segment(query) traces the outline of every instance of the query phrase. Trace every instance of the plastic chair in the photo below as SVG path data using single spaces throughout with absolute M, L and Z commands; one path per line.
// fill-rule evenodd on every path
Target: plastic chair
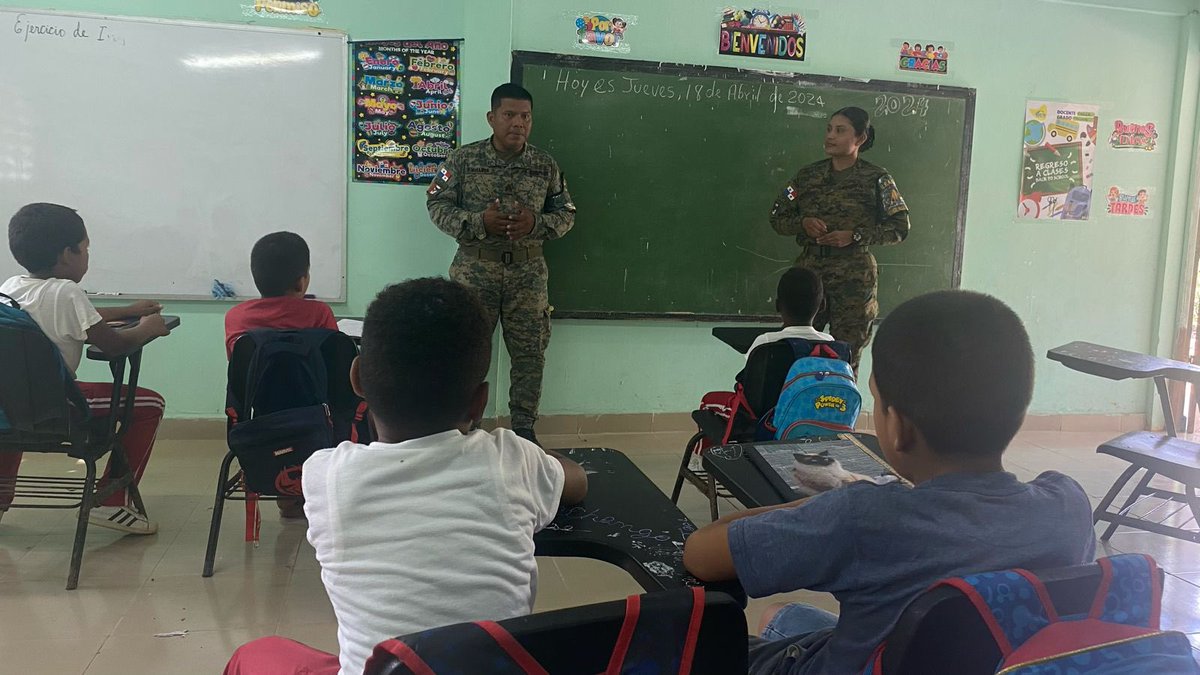
M 232 470 L 237 457 L 229 449 L 220 465 L 202 577 L 212 577 L 225 500 L 244 501 L 246 505 L 246 528 L 245 541 L 257 541 L 259 518 L 257 504 L 259 500 L 276 501 L 284 495 L 250 492 L 245 491 L 242 469 Z M 356 407 L 362 402 L 350 385 L 349 374 L 350 367 L 358 352 L 358 347 L 352 338 L 340 332 L 330 331 L 330 335 L 321 346 L 328 375 L 328 398 L 334 410 Z M 247 396 L 249 371 L 255 349 L 254 341 L 242 335 L 234 344 L 227 371 L 227 388 L 248 408 Z M 233 426 L 235 419 L 250 419 L 249 410 L 227 411 L 227 433 Z M 359 442 L 369 443 L 371 439 L 366 437 Z
M 715 521 L 719 517 L 717 497 L 732 498 L 731 494 L 708 472 L 689 468 L 689 459 L 705 448 L 739 442 L 753 440 L 759 417 L 774 407 L 778 399 L 788 372 L 796 357 L 793 349 L 787 342 L 781 341 L 760 346 L 751 353 L 743 370 L 738 377 L 738 387 L 736 392 L 711 392 L 703 397 L 701 407 L 692 413 L 693 420 L 697 423 L 698 431 L 686 444 L 671 496 L 672 502 L 677 503 L 685 480 L 697 487 L 708 498 L 711 518 Z
M 147 513 L 120 440 L 132 417 L 134 397 L 122 398 L 122 387 L 128 370 L 127 392 L 135 392 L 140 369 L 141 347 L 130 353 L 108 357 L 113 379 L 111 415 L 90 419 L 88 410 L 72 400 L 65 386 L 56 407 L 64 411 L 67 422 L 64 427 L 50 433 L 0 432 L 0 453 L 28 452 L 65 455 L 84 462 L 85 472 L 84 478 L 19 475 L 9 479 L 0 479 L 0 494 L 14 500 L 7 508 L 79 509 L 66 587 L 68 591 L 77 588 L 91 509 L 116 492 L 127 489 L 134 506 L 142 513 Z M 11 364 L 5 367 L 3 377 L 19 379 L 15 388 L 34 392 L 34 383 L 63 379 L 61 357 L 53 344 L 46 338 L 41 345 L 22 343 L 25 350 L 34 350 L 28 362 Z M 98 461 L 107 453 L 112 453 L 110 480 L 103 490 L 96 491 Z M 18 401 L 0 401 L 0 407 L 15 410 L 22 404 Z M 27 503 L 17 503 L 18 498 L 32 500 Z M 4 328 L 5 333 L 16 333 L 14 329 Z

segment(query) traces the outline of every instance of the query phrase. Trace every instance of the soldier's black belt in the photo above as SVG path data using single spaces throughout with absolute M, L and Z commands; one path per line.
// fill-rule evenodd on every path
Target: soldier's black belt
M 474 247 L 461 247 L 461 251 L 469 258 L 491 262 L 502 263 L 506 265 L 525 262 L 544 257 L 540 246 L 533 247 L 524 247 L 513 250 L 502 250 Z
M 866 252 L 867 247 L 863 246 L 856 246 L 838 247 L 815 245 L 803 246 L 802 252 L 804 255 L 812 257 L 823 257 L 846 256 L 858 254 Z

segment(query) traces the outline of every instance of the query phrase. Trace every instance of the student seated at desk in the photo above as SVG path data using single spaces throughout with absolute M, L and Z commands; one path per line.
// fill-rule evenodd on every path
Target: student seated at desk
M 747 351 L 747 362 L 756 347 L 792 338 L 799 338 L 815 342 L 830 342 L 834 340 L 833 336 L 813 328 L 812 323 L 824 300 L 824 293 L 822 280 L 816 273 L 806 268 L 797 266 L 791 268 L 781 276 L 777 287 L 776 308 L 780 313 L 783 320 L 783 327 L 778 331 L 765 333 L 757 337 Z
M 684 566 L 706 582 L 738 578 L 750 596 L 761 597 L 804 588 L 832 593 L 841 605 L 841 617 L 801 604 L 772 607 L 761 618 L 761 639 L 751 638 L 751 674 L 860 673 L 908 603 L 937 580 L 965 574 L 1018 567 L 1041 569 L 1080 564 L 1094 559 L 1095 543 L 1089 498 L 1077 482 L 1052 470 L 1025 484 L 1003 469 L 1002 454 L 1020 427 L 1032 395 L 1034 354 L 1019 318 L 999 300 L 972 292 L 946 291 L 918 297 L 893 310 L 883 322 L 873 345 L 874 422 L 881 450 L 890 465 L 915 485 L 856 483 L 802 501 L 729 515 L 693 534 L 685 543 Z
M 118 354 L 131 351 L 149 340 L 169 333 L 159 312 L 162 305 L 145 299 L 124 307 L 95 308 L 78 285 L 88 270 L 90 241 L 83 220 L 73 209 L 55 204 L 37 203 L 21 207 L 9 222 L 9 240 L 12 257 L 30 273 L 12 277 L 0 285 L 0 292 L 14 299 L 28 313 L 59 350 L 73 376 L 81 362 L 84 344 L 93 344 L 105 352 Z M 124 431 L 122 446 L 139 482 L 146 468 L 165 405 L 161 396 L 152 390 L 136 387 L 131 425 Z M 116 492 L 90 511 L 89 523 L 131 534 L 154 534 L 158 526 L 129 504 L 127 489 Z M 111 415 L 112 382 L 77 382 L 94 417 Z M 20 453 L 0 453 L 0 480 L 17 474 L 21 458 Z M 136 326 L 117 331 L 105 322 L 137 318 Z M 97 492 L 106 485 L 111 467 L 111 458 L 103 476 L 96 485 Z M 5 512 L 12 499 L 11 493 L 0 507 L 0 516 Z
M 251 272 L 261 298 L 240 303 L 229 310 L 225 317 L 227 357 L 232 354 L 234 345 L 239 337 L 248 331 L 256 329 L 276 329 L 280 330 L 318 328 L 338 330 L 332 311 L 326 303 L 304 297 L 310 284 L 310 250 L 304 239 L 295 233 L 283 231 L 266 235 L 257 241 L 251 251 Z
M 256 242 L 251 251 L 251 272 L 261 298 L 240 303 L 229 310 L 225 317 L 225 339 L 227 358 L 231 356 L 237 339 L 250 330 L 261 329 L 275 329 L 279 330 L 321 328 L 338 331 L 332 311 L 324 302 L 306 298 L 310 280 L 310 249 L 302 237 L 292 232 L 282 231 L 265 235 Z M 304 517 L 303 498 L 281 498 L 275 500 L 281 517 L 288 519 L 300 519 Z
M 560 505 L 582 501 L 587 489 L 586 475 L 578 464 L 521 438 L 506 429 L 469 431 L 482 417 L 488 395 L 491 336 L 485 310 L 473 291 L 442 278 L 413 280 L 384 289 L 368 308 L 363 329 L 362 353 L 351 370 L 352 384 L 369 403 L 380 440 L 367 446 L 349 442 L 315 453 L 303 466 L 309 538 L 321 567 L 321 576 L 338 621 L 339 657 L 278 637 L 260 639 L 238 649 L 225 673 L 285 672 L 281 665 L 295 664 L 295 672 L 358 674 L 375 645 L 390 637 L 463 621 L 498 620 L 527 614 L 532 610 L 537 582 L 533 535 L 552 521 Z

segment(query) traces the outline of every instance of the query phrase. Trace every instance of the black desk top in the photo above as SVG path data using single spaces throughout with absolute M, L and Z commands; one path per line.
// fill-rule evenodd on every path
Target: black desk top
M 772 331 L 779 330 L 778 326 L 720 326 L 712 328 L 712 335 L 733 348 L 740 353 L 746 354 L 756 338 L 760 335 Z
M 588 496 L 581 504 L 564 507 L 548 527 L 535 535 L 536 555 L 595 558 L 623 567 L 647 592 L 700 585 L 699 581 L 685 571 L 682 564 L 683 542 L 698 528 L 628 458 L 616 450 L 601 448 L 578 448 L 558 450 L 582 465 L 589 476 Z M 742 600 L 746 595 L 735 581 L 731 584 L 711 584 L 708 588 L 728 593 Z
M 1077 371 L 1113 380 L 1154 378 L 1159 376 L 1200 385 L 1200 367 L 1187 363 L 1080 341 L 1076 341 L 1047 351 L 1047 357 Z
M 86 353 L 89 360 L 102 361 L 110 361 L 120 357 L 128 356 L 128 354 L 110 355 L 105 353 L 93 345 L 89 345 Z M 179 326 L 181 322 L 179 316 L 167 315 L 163 315 L 164 322 L 168 330 L 173 330 Z M 113 326 L 118 330 L 125 330 L 137 324 L 137 320 L 124 321 L 121 326 Z M 148 344 L 158 338 L 153 338 L 142 345 Z
M 757 467 L 744 453 L 744 448 L 756 445 L 765 445 L 771 443 L 797 443 L 802 439 L 795 439 L 787 441 L 772 441 L 756 444 L 751 443 L 739 444 L 709 448 L 703 452 L 702 459 L 705 468 L 713 474 L 721 483 L 725 485 L 738 501 L 748 508 L 784 503 L 778 492 Z M 882 457 L 876 436 L 864 433 L 854 433 L 853 436 L 878 456 Z

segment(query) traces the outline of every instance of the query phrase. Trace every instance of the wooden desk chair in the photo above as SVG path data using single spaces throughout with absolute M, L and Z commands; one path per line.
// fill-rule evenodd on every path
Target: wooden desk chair
M 888 637 L 883 655 L 883 672 L 887 675 L 923 675 L 929 673 L 954 673 L 958 675 L 993 674 L 1001 658 L 1001 652 L 979 613 L 966 596 L 956 589 L 942 586 L 931 590 L 919 596 L 907 607 Z M 1037 573 L 1048 589 L 1050 597 L 1060 616 L 1086 614 L 1092 605 L 1101 577 L 1100 565 L 1094 563 L 1055 569 Z
M 1200 543 L 1200 530 L 1188 527 L 1200 522 L 1200 444 L 1178 438 L 1169 392 L 1168 379 L 1200 386 L 1200 366 L 1083 342 L 1074 342 L 1048 351 L 1047 357 L 1076 370 L 1114 380 L 1152 378 L 1155 383 L 1165 421 L 1165 434 L 1151 431 L 1133 431 L 1101 444 L 1096 450 L 1131 463 L 1114 483 L 1093 513 L 1095 522 L 1105 521 L 1110 523 L 1099 539 L 1106 542 L 1121 525 Z M 1116 497 L 1138 472 L 1144 472 L 1120 508 L 1109 510 Z M 1150 487 L 1150 483 L 1158 474 L 1184 485 L 1181 491 Z M 1158 506 L 1141 516 L 1130 515 L 1135 507 L 1147 499 L 1163 500 Z M 1192 516 L 1189 521 L 1179 526 L 1166 525 L 1166 521 L 1186 507 Z M 1154 514 L 1173 504 L 1180 505 L 1161 517 Z
M 620 600 L 524 616 L 497 622 L 550 675 L 606 672 L 626 618 L 627 601 Z M 747 629 L 744 612 L 739 604 L 726 594 L 709 592 L 705 594 L 703 614 L 696 641 L 691 674 L 696 675 L 736 675 L 748 672 Z M 459 624 L 389 640 L 376 647 L 375 654 L 367 663 L 364 675 L 414 675 L 418 673 L 405 665 L 395 653 L 399 641 L 429 662 L 440 675 L 448 671 L 437 669 L 430 654 L 444 653 L 455 648 L 471 649 L 461 642 L 443 642 L 463 635 L 468 624 Z M 643 613 L 642 621 L 682 621 L 686 627 L 689 613 L 667 616 Z M 668 591 L 639 596 L 644 608 L 668 594 L 691 594 L 687 591 Z M 675 644 L 660 644 L 668 657 L 679 647 Z M 471 673 L 486 675 L 496 672 L 481 665 Z M 638 645 L 639 637 L 635 633 L 632 644 Z M 667 672 L 646 670 L 638 672 Z
M 113 379 L 111 415 L 91 419 L 87 404 L 64 365 L 58 349 L 40 330 L 26 330 L 0 321 L 0 369 L 6 382 L 0 389 L 0 415 L 6 418 L 5 430 L 0 430 L 0 453 L 20 453 L 29 452 L 64 455 L 84 462 L 84 478 L 20 475 L 0 480 L 0 495 L 13 502 L 6 508 L 79 509 L 66 589 L 77 588 L 91 509 L 112 494 L 127 488 L 136 508 L 145 515 L 146 510 L 120 440 L 133 412 L 133 396 L 122 398 L 122 387 L 128 370 L 127 392 L 135 392 L 140 368 L 141 348 L 130 354 L 114 356 L 109 361 Z M 111 451 L 110 481 L 102 491 L 96 491 L 98 461 Z M 61 390 L 46 386 L 46 382 L 61 383 Z M 27 398 L 34 392 L 42 393 L 35 402 Z
M 701 408 L 692 413 L 693 420 L 697 423 L 698 431 L 686 444 L 671 496 L 672 502 L 677 503 L 685 479 L 696 487 L 708 498 L 711 518 L 715 521 L 719 517 L 717 497 L 730 498 L 734 497 L 709 472 L 690 468 L 688 462 L 704 448 L 739 442 L 753 439 L 758 417 L 774 407 L 778 399 L 788 372 L 796 357 L 792 348 L 787 342 L 773 342 L 755 349 L 740 376 L 740 381 L 748 409 L 737 405 L 729 413 L 733 420 L 709 407 L 716 394 L 733 401 L 734 392 L 715 392 L 705 396 Z
M 243 470 L 233 471 L 234 451 L 229 449 L 220 465 L 202 577 L 212 577 L 225 500 L 246 502 L 246 528 L 245 541 L 256 541 L 260 516 L 257 507 L 258 500 L 275 501 L 282 496 L 277 493 L 259 493 L 246 491 Z M 328 384 L 328 402 L 335 418 L 343 419 L 347 410 L 352 413 L 356 409 L 365 412 L 365 406 L 360 406 L 362 400 L 353 392 L 349 379 L 350 367 L 359 350 L 352 338 L 339 332 L 331 331 L 320 347 L 325 364 Z M 244 410 L 227 410 L 227 434 L 237 419 L 246 420 L 251 418 L 250 403 L 247 399 L 251 384 L 249 380 L 251 364 L 256 350 L 256 343 L 244 334 L 235 342 L 227 370 L 227 389 L 234 394 L 231 400 L 242 401 Z M 372 438 L 359 438 L 359 442 L 370 443 Z

